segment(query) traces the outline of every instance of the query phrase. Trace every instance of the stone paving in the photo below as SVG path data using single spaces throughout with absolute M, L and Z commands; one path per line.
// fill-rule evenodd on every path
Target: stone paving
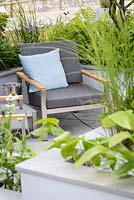
M 69 131 L 71 132 L 73 137 L 81 135 L 86 133 L 95 128 L 100 126 L 100 119 L 99 121 L 100 115 L 102 110 L 98 109 L 94 110 L 81 111 L 72 113 L 65 113 L 55 114 L 48 117 L 54 117 L 60 120 L 60 125 L 65 131 Z M 49 138 L 47 142 L 43 141 L 44 142 L 39 142 L 38 139 L 29 138 L 28 143 L 37 153 L 42 153 L 46 147 L 50 145 L 52 141 L 53 137 L 50 133 L 48 137 Z

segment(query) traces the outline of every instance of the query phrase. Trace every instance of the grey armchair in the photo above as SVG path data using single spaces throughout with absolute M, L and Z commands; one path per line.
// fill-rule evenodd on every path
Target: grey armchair
M 46 118 L 48 114 L 65 112 L 83 110 L 98 108 L 102 106 L 101 98 L 102 94 L 101 92 L 83 83 L 82 74 L 99 81 L 104 83 L 106 81 L 92 74 L 85 70 L 81 69 L 77 52 L 77 47 L 75 41 L 54 41 L 56 42 L 34 43 L 20 44 L 20 53 L 25 56 L 28 55 L 33 55 L 37 54 L 46 53 L 54 49 L 59 48 L 60 50 L 60 56 L 66 76 L 67 81 L 69 85 L 67 88 L 62 88 L 56 89 L 46 90 L 45 86 L 44 86 L 32 79 L 22 72 L 17 72 L 16 75 L 21 79 L 22 79 L 33 86 L 39 89 L 39 92 L 28 93 L 29 103 L 30 105 L 41 109 L 42 118 Z

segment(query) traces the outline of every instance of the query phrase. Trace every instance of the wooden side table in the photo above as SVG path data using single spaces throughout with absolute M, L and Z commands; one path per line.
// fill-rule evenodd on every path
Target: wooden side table
M 34 123 L 37 119 L 37 111 L 29 106 L 30 105 L 23 104 L 23 97 L 22 95 L 18 95 L 18 104 L 19 105 L 15 106 L 15 110 L 13 115 L 12 116 L 12 120 L 19 120 L 17 121 L 21 120 L 21 125 L 22 133 L 24 133 L 27 128 L 28 133 L 31 129 L 33 130 L 37 127 L 33 126 Z M 7 98 L 7 96 L 0 96 L 0 101 L 5 101 Z M 1 120 L 5 117 L 2 115 L 0 115 L 0 120 Z M 5 104 L 1 104 L 4 106 L 5 106 Z M 7 117 L 8 117 L 8 115 L 4 116 Z M 31 120 L 31 125 L 30 122 L 30 118 Z
M 36 126 L 33 126 L 34 122 L 38 121 L 37 120 L 37 111 L 28 105 L 27 104 L 23 104 L 23 107 L 22 112 L 23 110 L 26 115 L 29 129 L 35 130 L 36 128 Z
M 12 116 L 12 120 L 16 120 L 21 121 L 21 124 L 22 134 L 26 133 L 25 132 L 25 124 L 26 114 L 24 113 L 14 113 Z M 22 107 L 23 101 L 23 95 L 18 95 L 18 99 L 17 99 L 19 107 Z M 6 101 L 8 97 L 9 96 L 0 96 L 0 101 Z M 8 114 L 4 115 L 1 114 L 0 116 L 0 120 L 3 120 L 6 116 L 6 118 L 10 116 Z M 5 104 L 1 104 L 4 106 L 5 106 Z
M 26 133 L 25 132 L 25 121 L 26 115 L 24 114 L 13 114 L 12 116 L 12 120 L 16 120 L 21 121 L 21 124 L 22 134 Z M 5 118 L 9 117 L 9 115 L 4 115 L 6 116 L 0 115 L 0 120 L 4 120 L 2 119 Z

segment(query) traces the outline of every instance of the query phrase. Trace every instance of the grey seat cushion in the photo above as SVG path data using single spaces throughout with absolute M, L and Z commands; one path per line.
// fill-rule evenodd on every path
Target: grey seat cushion
M 56 108 L 72 106 L 76 106 L 89 104 L 96 103 L 101 101 L 102 93 L 99 91 L 86 85 L 82 83 L 72 83 L 74 84 L 70 84 L 69 87 L 65 88 L 55 89 L 51 90 L 47 90 L 47 108 L 51 109 L 52 108 Z M 41 103 L 40 96 L 40 92 L 35 92 L 37 93 L 30 93 L 29 96 L 29 100 L 31 105 L 38 106 L 40 107 Z
M 46 53 L 58 48 L 60 49 L 60 58 L 66 75 L 67 81 L 68 83 L 72 83 L 81 82 L 82 80 L 82 75 L 80 69 L 81 67 L 79 62 L 79 58 L 77 52 L 77 46 L 75 41 L 55 41 L 51 42 L 35 43 L 31 43 L 19 44 L 20 48 L 20 53 L 25 56 L 29 55 L 33 55 L 37 54 Z

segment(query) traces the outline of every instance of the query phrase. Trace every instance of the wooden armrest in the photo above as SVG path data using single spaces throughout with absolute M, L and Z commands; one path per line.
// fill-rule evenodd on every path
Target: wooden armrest
M 16 72 L 16 75 L 20 78 L 24 80 L 31 85 L 35 87 L 41 91 L 44 90 L 46 90 L 46 88 L 42 85 L 36 81 L 30 78 L 22 72 Z
M 83 74 L 95 80 L 99 81 L 103 83 L 108 83 L 109 81 L 97 76 L 94 74 L 89 72 L 89 71 L 82 69 L 81 70 L 82 74 Z
M 22 120 L 27 116 L 24 114 L 13 114 L 12 117 L 13 120 Z M 4 115 L 6 116 L 0 115 L 0 120 L 4 120 L 2 119 L 7 118 L 10 116 L 8 115 Z
M 0 101 L 3 101 L 7 99 L 9 97 L 7 96 L 0 96 Z M 24 100 L 23 99 L 23 95 L 17 95 L 17 99 L 20 101 Z

